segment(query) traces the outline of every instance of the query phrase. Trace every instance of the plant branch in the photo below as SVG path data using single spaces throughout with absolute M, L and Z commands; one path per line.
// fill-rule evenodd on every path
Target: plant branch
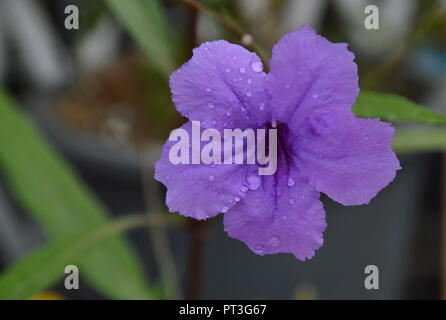
M 261 59 L 265 67 L 265 70 L 269 70 L 269 56 L 266 50 L 256 43 L 250 34 L 244 30 L 241 26 L 234 21 L 228 18 L 216 11 L 208 7 L 200 2 L 196 0 L 182 0 L 184 3 L 194 7 L 199 10 L 204 12 L 209 15 L 213 17 L 228 28 L 232 32 L 240 38 L 240 42 L 245 46 L 251 49 L 257 53 Z

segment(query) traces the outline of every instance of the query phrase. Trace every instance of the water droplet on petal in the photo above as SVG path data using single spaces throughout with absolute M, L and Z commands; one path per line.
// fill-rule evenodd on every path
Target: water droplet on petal
M 254 72 L 259 72 L 263 71 L 263 64 L 259 61 L 255 61 L 251 63 L 251 67 Z
M 270 245 L 275 247 L 279 245 L 280 243 L 280 238 L 276 236 L 273 236 L 269 241 L 269 243 Z
M 244 74 L 245 72 L 246 74 L 246 68 L 245 67 L 241 67 L 240 69 L 240 73 Z
M 248 84 L 251 84 L 252 83 L 252 79 L 250 77 L 247 81 Z
M 170 179 L 170 175 L 167 175 L 166 178 L 168 181 Z
M 207 92 L 211 92 L 213 90 L 211 88 L 207 88 L 206 91 Z
M 261 103 L 259 108 L 260 110 L 264 110 L 265 107 L 265 103 Z
M 257 190 L 260 187 L 261 183 L 261 178 L 257 175 L 251 175 L 253 176 L 249 176 L 247 179 L 249 189 L 253 190 Z
M 224 207 L 221 209 L 222 213 L 225 213 L 229 211 L 229 208 L 228 207 Z
M 212 109 L 216 106 L 212 103 L 209 103 L 208 106 L 208 107 Z
M 317 99 L 319 96 L 316 94 L 314 94 L 313 97 L 315 99 Z
M 236 201 L 234 202 L 238 202 L 242 199 L 240 197 L 236 196 L 234 200 Z
M 261 253 L 263 251 L 264 247 L 263 245 L 259 244 L 258 244 L 254 246 L 255 251 L 259 253 Z
M 229 68 L 227 68 L 226 71 L 228 73 L 232 70 Z
M 293 178 L 291 177 L 289 177 L 287 181 L 288 188 L 289 187 L 293 187 L 295 184 L 295 182 Z
M 286 89 L 290 89 L 290 85 L 288 83 L 286 86 Z
M 241 186 L 240 190 L 245 193 L 250 189 L 246 186 L 244 185 L 242 186 Z
M 215 176 L 214 175 L 210 175 L 208 178 L 210 182 L 211 181 L 215 180 Z
M 289 199 L 289 204 L 292 205 L 296 204 L 295 203 L 295 200 L 292 198 Z
M 251 97 L 253 95 L 251 91 L 247 91 L 246 94 L 247 97 Z

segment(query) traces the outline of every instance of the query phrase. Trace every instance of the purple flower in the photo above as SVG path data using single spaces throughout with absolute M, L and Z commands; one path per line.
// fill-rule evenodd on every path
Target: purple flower
M 344 205 L 366 204 L 383 188 L 393 180 L 400 165 L 390 146 L 394 131 L 390 124 L 381 122 L 377 119 L 357 119 L 350 110 L 359 92 L 357 69 L 353 55 L 344 44 L 335 44 L 316 34 L 310 26 L 303 27 L 286 35 L 274 46 L 270 74 L 265 74 L 259 56 L 237 45 L 222 41 L 206 42 L 193 51 L 193 58 L 171 75 L 170 84 L 174 102 L 178 111 L 190 120 L 182 128 L 191 132 L 191 120 L 200 121 L 203 128 L 214 128 L 221 131 L 225 128 L 271 128 L 271 121 L 278 121 L 278 149 L 277 170 L 274 175 L 258 176 L 256 165 L 224 164 L 217 165 L 189 164 L 173 165 L 168 159 L 169 149 L 175 142 L 167 142 L 156 168 L 155 178 L 167 187 L 167 204 L 170 211 L 198 219 L 207 219 L 223 212 L 225 229 L 229 235 L 244 242 L 257 254 L 291 253 L 300 260 L 311 258 L 323 242 L 323 232 L 326 228 L 325 213 L 320 198 L 320 191 Z

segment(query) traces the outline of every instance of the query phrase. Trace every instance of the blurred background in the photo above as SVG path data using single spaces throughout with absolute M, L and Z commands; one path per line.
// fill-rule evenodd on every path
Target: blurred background
M 288 32 L 308 23 L 331 42 L 348 42 L 359 66 L 361 88 L 398 94 L 446 115 L 446 1 L 434 0 L 204 0 L 200 1 L 148 0 L 0 0 L 0 298 L 57 297 L 67 299 L 189 298 L 238 299 L 446 299 L 446 232 L 445 169 L 446 131 L 410 124 L 397 124 L 410 138 L 395 146 L 403 168 L 393 183 L 379 194 L 368 206 L 343 207 L 324 197 L 328 227 L 325 233 L 325 243 L 312 260 L 301 262 L 286 254 L 256 256 L 241 242 L 227 237 L 220 216 L 204 223 L 197 223 L 168 212 L 164 205 L 165 189 L 153 179 L 153 168 L 169 132 L 184 122 L 171 103 L 167 76 L 190 58 L 192 48 L 205 41 L 222 39 L 271 52 L 272 45 Z M 64 289 L 64 265 L 79 264 L 80 290 Z M 365 290 L 364 285 L 364 267 L 376 264 L 380 272 L 380 290 Z M 364 8 L 371 3 L 379 7 L 379 30 L 366 30 Z M 79 8 L 79 29 L 66 29 L 65 22 L 71 11 L 65 11 L 70 4 Z M 102 233 L 95 232 L 96 228 L 109 223 Z M 8 273 L 18 263 L 17 273 Z M 93 249 L 87 244 L 99 242 Z

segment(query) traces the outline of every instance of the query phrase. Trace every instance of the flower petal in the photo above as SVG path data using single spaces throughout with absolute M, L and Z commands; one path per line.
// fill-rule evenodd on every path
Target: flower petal
M 309 181 L 318 191 L 326 193 L 330 197 L 344 205 L 358 205 L 368 203 L 379 191 L 385 187 L 395 178 L 396 172 L 400 167 L 399 162 L 391 148 L 391 143 L 394 133 L 394 129 L 390 124 L 381 122 L 377 119 L 357 119 L 351 111 L 340 109 L 336 110 L 332 109 L 316 117 L 304 119 L 304 124 L 295 138 L 293 149 L 298 167 L 304 176 L 308 177 Z
M 258 169 L 253 165 L 214 164 L 210 165 L 200 164 L 173 164 L 169 158 L 169 154 L 170 148 L 177 142 L 173 141 L 167 141 L 163 149 L 161 158 L 157 163 L 155 169 L 155 179 L 161 182 L 166 186 L 167 190 L 166 204 L 171 212 L 178 212 L 184 216 L 192 217 L 200 220 L 210 218 L 220 213 L 227 211 L 245 196 L 242 186 L 246 184 L 248 173 Z M 190 121 L 181 127 L 186 130 L 191 137 L 192 125 Z M 189 145 L 189 156 L 191 156 L 193 145 Z
M 310 187 L 306 181 L 301 178 L 296 169 L 289 169 L 288 165 L 282 160 L 276 176 L 263 176 L 263 182 L 258 190 L 249 192 L 243 200 L 224 215 L 225 229 L 231 237 L 241 240 L 254 252 L 261 255 L 279 253 L 292 253 L 297 259 L 304 260 L 313 257 L 315 250 L 319 249 L 323 243 L 322 234 L 326 227 L 325 218 L 325 212 L 322 204 L 319 200 L 319 193 Z
M 222 40 L 205 43 L 193 50 L 193 57 L 172 75 L 170 79 L 170 85 L 174 103 L 178 111 L 191 120 L 200 120 L 203 127 L 212 127 L 217 129 L 228 128 L 240 128 L 257 127 L 270 120 L 269 106 L 266 94 L 265 83 L 266 75 L 263 71 L 263 66 L 258 56 L 240 46 Z
M 321 109 L 330 108 L 351 108 L 359 91 L 357 67 L 353 60 L 354 56 L 347 48 L 347 44 L 341 43 L 335 44 L 322 37 L 317 35 L 311 27 L 305 26 L 284 36 L 274 47 L 271 62 L 271 71 L 267 78 L 268 89 L 271 99 L 271 105 L 274 106 L 273 115 L 274 120 L 286 121 L 291 126 L 296 127 L 306 115 Z

